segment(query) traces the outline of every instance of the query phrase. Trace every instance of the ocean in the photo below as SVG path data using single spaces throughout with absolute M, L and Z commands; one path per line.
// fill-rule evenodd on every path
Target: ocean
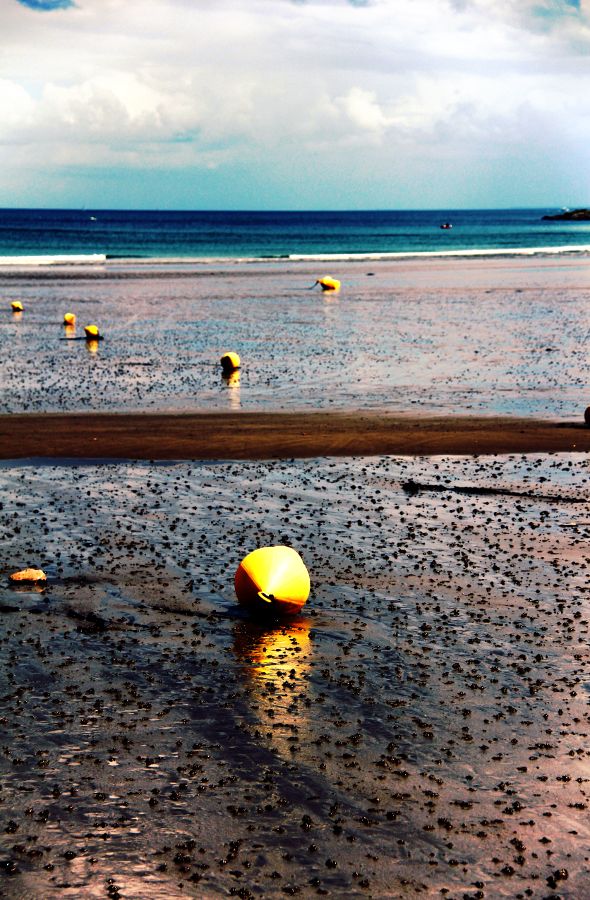
M 16 256 L 23 263 L 27 257 L 68 257 L 73 264 L 76 256 L 96 255 L 96 259 L 175 260 L 189 261 L 289 259 L 353 259 L 357 257 L 383 258 L 410 255 L 512 255 L 549 252 L 590 252 L 590 222 L 556 221 L 543 220 L 543 215 L 558 212 L 553 209 L 317 212 L 163 211 L 4 209 L 0 211 L 0 263 Z

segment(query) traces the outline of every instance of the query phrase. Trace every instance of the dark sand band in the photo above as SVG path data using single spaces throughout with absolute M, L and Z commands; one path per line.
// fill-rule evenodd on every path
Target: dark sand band
M 482 454 L 590 451 L 590 429 L 581 422 L 556 421 L 503 417 L 423 417 L 359 412 L 296 412 L 292 413 L 248 412 L 199 413 L 56 413 L 0 415 L 0 459 L 37 457 L 60 458 L 167 459 L 241 459 L 304 458 L 321 456 Z

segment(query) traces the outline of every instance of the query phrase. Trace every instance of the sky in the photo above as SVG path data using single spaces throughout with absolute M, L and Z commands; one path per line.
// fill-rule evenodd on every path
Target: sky
M 417 209 L 590 206 L 590 0 L 0 0 L 0 207 L 31 207 L 173 209 Z

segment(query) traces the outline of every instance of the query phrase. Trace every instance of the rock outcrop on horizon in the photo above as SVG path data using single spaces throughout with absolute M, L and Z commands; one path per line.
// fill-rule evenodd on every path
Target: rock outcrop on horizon
M 560 213 L 552 215 L 545 215 L 541 218 L 544 220 L 570 220 L 579 221 L 590 220 L 590 209 L 584 208 L 564 211 Z

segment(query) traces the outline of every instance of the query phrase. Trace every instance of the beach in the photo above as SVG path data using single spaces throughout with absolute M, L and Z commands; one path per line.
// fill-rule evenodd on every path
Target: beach
M 353 897 L 582 897 L 590 894 L 587 730 L 589 502 L 586 339 L 590 329 L 590 274 L 587 257 L 342 262 L 340 294 L 324 295 L 312 283 L 325 272 L 309 261 L 181 266 L 125 261 L 84 269 L 0 272 L 5 308 L 0 326 L 0 510 L 3 576 L 0 586 L 2 693 L 1 890 L 9 898 Z M 312 591 L 301 615 L 289 620 L 255 620 L 236 604 L 232 578 L 244 554 L 274 543 L 296 547 L 310 571 Z M 45 585 L 12 587 L 7 574 L 33 564 L 48 573 Z M 218 358 L 227 350 L 239 352 L 243 364 L 234 379 L 222 377 Z M 87 323 L 98 323 L 105 339 L 93 348 L 78 337 Z M 77 331 L 67 336 L 61 323 L 66 310 L 78 314 Z M 17 297 L 26 309 L 18 318 L 8 308 Z
M 86 411 L 237 411 L 365 410 L 437 416 L 491 415 L 576 420 L 588 404 L 584 393 L 590 374 L 586 345 L 590 328 L 590 269 L 585 255 L 568 257 L 400 260 L 340 262 L 337 269 L 343 285 L 340 293 L 322 292 L 314 281 L 329 271 L 327 262 L 171 263 L 130 260 L 89 268 L 73 266 L 0 271 L 0 289 L 6 311 L 0 319 L 0 413 Z M 223 378 L 218 361 L 226 351 L 238 352 L 244 364 L 232 379 Z M 105 339 L 98 345 L 85 343 L 83 327 L 95 323 Z M 62 324 L 65 312 L 77 314 L 76 330 L 67 333 Z M 21 316 L 10 314 L 10 301 L 20 300 L 25 308 Z

